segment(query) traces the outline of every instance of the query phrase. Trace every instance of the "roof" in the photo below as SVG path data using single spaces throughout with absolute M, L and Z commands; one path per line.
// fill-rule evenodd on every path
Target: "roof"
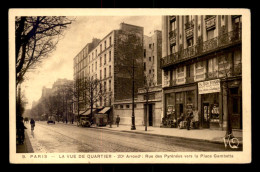
M 99 112 L 98 113 L 104 114 L 110 110 L 112 108 L 108 107 L 106 107 Z

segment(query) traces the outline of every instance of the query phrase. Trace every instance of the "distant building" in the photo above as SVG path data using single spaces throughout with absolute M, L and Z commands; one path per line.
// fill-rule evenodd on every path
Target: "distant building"
M 191 106 L 193 110 L 198 112 L 198 119 L 201 128 L 208 128 L 223 129 L 227 127 L 228 120 L 231 122 L 233 128 L 242 129 L 242 38 L 242 16 L 234 15 L 191 15 L 187 16 L 162 16 L 162 58 L 161 63 L 162 73 L 163 101 L 163 109 L 162 118 L 173 110 L 176 112 L 174 118 L 177 119 L 182 114 L 187 114 L 187 108 Z M 230 120 L 227 118 L 229 113 L 231 116 Z
M 102 40 L 93 42 L 86 45 L 93 45 L 92 49 L 87 48 L 83 48 L 74 59 L 74 82 L 79 78 L 89 77 L 97 79 L 101 81 L 100 88 L 104 93 L 104 98 L 100 98 L 99 102 L 95 103 L 95 107 L 101 107 L 108 106 L 113 107 L 113 103 L 118 100 L 126 99 L 132 97 L 132 68 L 134 64 L 135 80 L 135 88 L 134 92 L 137 93 L 139 88 L 143 86 L 143 27 L 136 26 L 124 23 L 121 23 L 119 30 L 114 30 L 107 34 Z M 84 106 L 84 103 L 82 103 L 81 110 L 87 109 L 88 105 Z M 76 106 L 74 106 L 74 111 L 77 111 Z M 135 93 L 135 97 L 137 96 Z

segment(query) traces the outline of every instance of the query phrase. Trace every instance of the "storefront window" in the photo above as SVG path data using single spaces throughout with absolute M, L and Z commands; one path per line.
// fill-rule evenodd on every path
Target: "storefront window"
M 191 91 L 187 91 L 186 94 L 186 100 L 187 104 L 192 105 L 193 108 L 194 106 L 195 100 L 194 102 L 195 98 L 195 91 L 193 90 Z

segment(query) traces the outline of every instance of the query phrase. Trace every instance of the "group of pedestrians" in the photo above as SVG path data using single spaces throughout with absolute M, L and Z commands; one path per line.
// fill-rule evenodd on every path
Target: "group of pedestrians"
M 192 108 L 191 107 L 188 109 L 187 109 L 186 119 L 183 114 L 181 114 L 181 115 L 178 119 L 177 121 L 178 125 L 178 127 L 179 125 L 181 129 L 182 125 L 181 127 L 182 124 L 184 128 L 185 125 L 184 124 L 185 118 L 186 120 L 186 129 L 189 130 L 190 130 L 191 126 L 191 122 L 193 118 L 194 117 Z

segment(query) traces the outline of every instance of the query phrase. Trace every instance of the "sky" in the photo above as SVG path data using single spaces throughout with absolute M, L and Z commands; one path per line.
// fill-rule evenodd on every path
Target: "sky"
M 77 16 L 76 19 L 64 33 L 63 38 L 59 42 L 54 52 L 51 53 L 49 57 L 45 59 L 42 63 L 38 65 L 38 68 L 29 72 L 25 76 L 26 78 L 22 85 L 22 89 L 26 98 L 27 102 L 26 109 L 30 109 L 33 101 L 38 101 L 41 96 L 43 87 L 51 88 L 53 83 L 59 78 L 65 78 L 73 80 L 73 59 L 82 49 L 86 44 L 92 41 L 92 38 L 97 38 L 101 39 L 113 30 L 118 29 L 121 22 L 144 27 L 144 35 L 151 36 L 155 30 L 161 30 L 161 16 Z

